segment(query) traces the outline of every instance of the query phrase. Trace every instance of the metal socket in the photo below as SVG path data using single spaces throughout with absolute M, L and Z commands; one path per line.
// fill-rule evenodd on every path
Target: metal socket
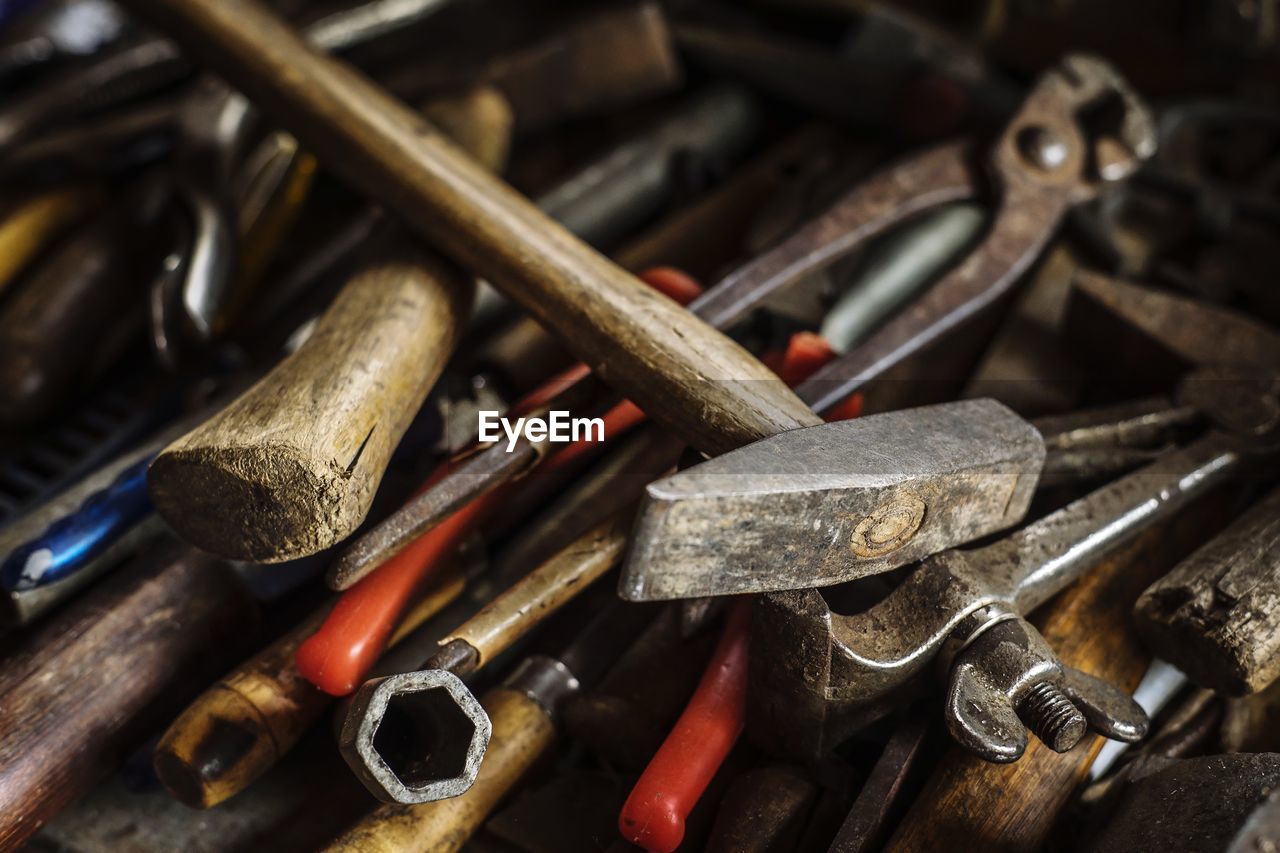
M 355 695 L 340 736 L 340 750 L 345 760 L 371 793 L 384 802 L 411 804 L 424 803 L 462 795 L 473 785 L 491 735 L 491 723 L 485 711 L 458 676 L 444 670 L 421 670 L 366 682 Z

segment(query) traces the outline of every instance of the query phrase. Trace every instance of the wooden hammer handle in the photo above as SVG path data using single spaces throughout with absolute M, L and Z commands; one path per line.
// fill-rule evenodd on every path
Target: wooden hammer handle
M 408 223 L 470 269 L 485 277 L 566 341 L 577 356 L 659 422 L 706 452 L 718 453 L 785 430 L 819 422 L 803 404 L 746 351 L 651 290 L 554 223 L 523 196 L 470 161 L 428 123 L 350 67 L 315 51 L 280 19 L 254 0 L 128 0 L 126 5 L 150 19 L 287 125 L 328 167 L 398 211 Z

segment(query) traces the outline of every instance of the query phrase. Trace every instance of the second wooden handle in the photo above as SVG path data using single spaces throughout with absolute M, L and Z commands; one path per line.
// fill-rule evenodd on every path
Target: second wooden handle
M 281 561 L 317 552 L 348 536 L 364 518 L 391 454 L 447 361 L 468 310 L 472 285 L 471 278 L 431 254 L 401 245 L 363 268 L 348 282 L 301 347 L 232 404 L 159 454 L 149 473 L 150 490 L 157 509 L 181 536 L 202 548 L 234 558 L 265 562 Z

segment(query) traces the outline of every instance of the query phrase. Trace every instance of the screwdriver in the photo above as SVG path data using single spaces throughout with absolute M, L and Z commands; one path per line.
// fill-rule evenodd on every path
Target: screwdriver
M 704 674 L 681 717 L 637 781 L 621 811 L 618 826 L 625 840 L 651 851 L 670 853 L 679 847 L 684 835 L 686 819 L 745 728 L 750 610 L 750 600 L 740 597 L 730 608 L 723 633 Z

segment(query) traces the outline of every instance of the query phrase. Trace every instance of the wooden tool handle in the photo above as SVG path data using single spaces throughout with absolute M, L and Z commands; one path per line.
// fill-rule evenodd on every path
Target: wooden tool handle
M 26 276 L 0 312 L 0 427 L 30 426 L 48 417 L 100 363 L 109 363 L 128 339 L 129 330 L 141 328 L 144 287 L 160 258 L 161 244 L 153 230 L 164 207 L 166 190 L 154 182 L 144 181 L 63 241 Z
M 182 537 L 203 549 L 238 559 L 272 563 L 315 553 L 348 536 L 364 518 L 392 452 L 444 366 L 469 307 L 471 278 L 429 253 L 400 244 L 368 263 L 346 284 L 305 343 L 236 401 L 164 450 L 149 469 L 149 486 L 156 509 Z
M 796 426 L 817 424 L 818 419 L 763 366 L 727 337 L 715 332 L 614 265 L 545 216 L 523 196 L 473 163 L 427 123 L 355 70 L 310 48 L 282 21 L 254 0 L 129 0 L 125 5 L 147 16 L 279 119 L 331 170 L 384 201 L 417 230 L 492 283 L 564 339 L 578 357 L 667 428 L 706 452 L 719 453 Z
M 553 615 L 621 561 L 626 548 L 632 515 L 629 511 L 618 514 L 587 532 L 546 561 L 488 604 L 441 642 L 442 646 L 453 640 L 463 640 L 477 652 L 476 667 L 483 666 L 543 621 Z
M 319 627 L 328 611 L 327 605 L 207 689 L 171 724 L 156 746 L 153 762 L 158 777 L 173 796 L 192 808 L 211 808 L 243 790 L 279 761 L 297 742 L 333 699 L 303 678 L 293 663 L 297 647 Z M 461 572 L 451 571 L 444 573 L 406 617 L 391 640 L 392 645 L 456 599 L 466 585 Z
M 1088 736 L 1070 752 L 1058 754 L 1033 737 L 1022 758 L 1013 764 L 991 764 L 956 746 L 950 748 L 909 810 L 887 848 L 893 851 L 971 850 L 1031 851 L 1043 849 L 1061 810 L 1084 779 L 1104 741 L 1100 736 Z M 1034 621 L 1062 662 L 1132 691 L 1140 680 L 1150 659 L 1128 621 L 1130 608 L 1144 588 L 1221 521 L 1222 512 L 1199 501 L 1167 524 L 1158 526 L 1102 562 L 1042 610 Z
M 188 548 L 166 548 L 85 596 L 35 634 L 18 653 L 6 659 L 0 673 L 0 796 L 0 850 L 17 847 L 57 812 L 117 767 L 164 716 L 243 652 L 255 633 L 255 606 L 235 572 L 223 562 Z
M 205 549 L 235 558 L 266 562 L 282 561 L 314 553 L 348 536 L 364 518 L 394 449 L 448 360 L 469 311 L 474 287 L 471 278 L 433 254 L 413 246 L 414 240 L 393 227 L 383 237 L 389 244 L 347 282 L 306 343 L 225 410 L 166 449 L 149 472 L 151 492 L 158 511 L 183 537 Z M 429 103 L 424 110 L 489 168 L 500 168 L 506 159 L 511 123 L 510 108 L 496 91 L 483 87 Z
M 551 720 L 539 704 L 523 693 L 501 687 L 488 692 L 482 703 L 492 722 L 491 739 L 475 782 L 467 792 L 457 797 L 419 805 L 384 805 L 332 843 L 328 850 L 355 853 L 442 853 L 459 850 L 483 823 L 497 805 L 536 762 L 554 744 L 555 730 Z

